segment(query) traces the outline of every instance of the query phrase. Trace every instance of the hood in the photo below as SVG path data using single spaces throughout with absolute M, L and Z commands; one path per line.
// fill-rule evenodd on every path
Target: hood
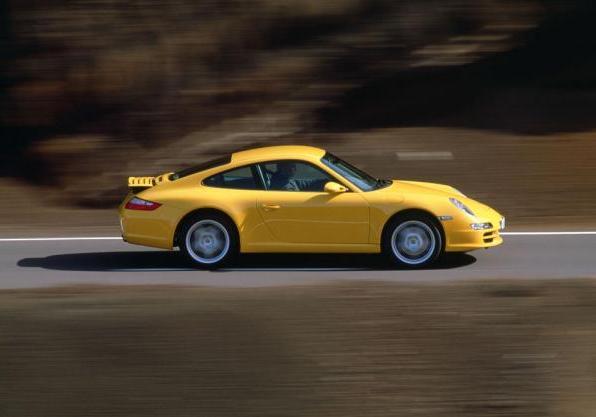
M 497 224 L 502 216 L 497 211 L 490 207 L 466 196 L 456 189 L 447 185 L 423 182 L 395 180 L 389 190 L 398 192 L 406 196 L 409 194 L 425 195 L 437 197 L 442 197 L 446 198 L 453 197 L 458 199 L 472 210 L 478 219 L 485 219 Z
M 395 180 L 394 179 L 393 184 L 390 188 L 405 194 L 413 193 L 440 196 L 444 196 L 463 197 L 463 194 L 454 188 L 448 185 L 424 182 Z

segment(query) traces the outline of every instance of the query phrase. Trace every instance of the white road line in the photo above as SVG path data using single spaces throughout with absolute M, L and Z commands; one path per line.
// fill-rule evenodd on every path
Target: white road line
M 38 241 L 42 242 L 47 241 L 49 242 L 54 241 L 92 241 L 115 240 L 121 241 L 122 237 L 34 237 L 32 238 L 0 238 L 0 242 L 21 242 Z M 555 231 L 551 232 L 505 232 L 499 233 L 503 236 L 562 236 L 585 235 L 596 235 L 596 231 Z
M 453 160 L 454 158 L 452 152 L 446 151 L 440 151 L 436 152 L 396 152 L 396 155 L 399 160 L 408 161 L 433 160 Z

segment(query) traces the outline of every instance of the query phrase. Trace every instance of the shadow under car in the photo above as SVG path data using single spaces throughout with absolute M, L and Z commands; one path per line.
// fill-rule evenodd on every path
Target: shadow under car
M 169 270 L 174 271 L 192 269 L 192 265 L 185 261 L 179 252 L 163 251 L 119 251 L 111 252 L 69 253 L 36 258 L 25 258 L 18 261 L 17 266 L 69 271 L 165 271 Z M 243 254 L 231 265 L 217 271 L 224 272 L 229 269 L 240 270 L 304 270 L 407 270 L 410 268 L 389 263 L 381 255 L 355 254 Z M 476 258 L 468 254 L 453 253 L 444 255 L 439 261 L 428 267 L 421 269 L 432 270 L 449 269 L 467 266 L 475 262 Z

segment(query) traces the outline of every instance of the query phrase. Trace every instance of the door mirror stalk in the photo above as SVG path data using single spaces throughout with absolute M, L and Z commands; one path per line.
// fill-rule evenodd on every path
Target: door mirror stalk
M 330 181 L 325 184 L 324 189 L 325 192 L 333 194 L 343 193 L 348 191 L 348 188 L 335 182 Z

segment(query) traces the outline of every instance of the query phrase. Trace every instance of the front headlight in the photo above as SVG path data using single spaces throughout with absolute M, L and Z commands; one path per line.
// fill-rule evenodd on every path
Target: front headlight
M 490 229 L 493 227 L 492 223 L 488 222 L 484 222 L 486 223 L 473 223 L 470 225 L 473 230 L 485 230 Z
M 475 215 L 470 208 L 469 208 L 463 203 L 457 199 L 455 198 L 449 198 L 449 201 L 453 204 L 459 209 L 472 216 L 476 216 Z

